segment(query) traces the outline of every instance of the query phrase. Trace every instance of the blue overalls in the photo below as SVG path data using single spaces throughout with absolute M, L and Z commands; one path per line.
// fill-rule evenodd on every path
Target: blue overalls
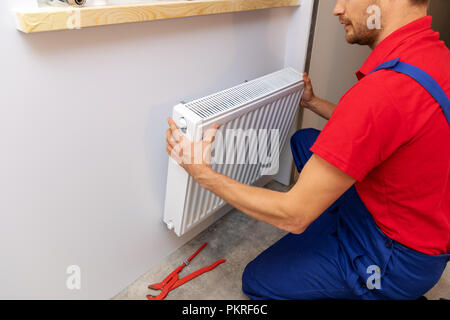
M 300 235 L 289 234 L 264 251 L 245 268 L 242 280 L 242 291 L 252 299 L 393 299 L 417 299 L 434 286 L 440 278 L 450 258 L 450 254 L 436 255 L 428 255 L 408 248 L 386 236 L 377 226 L 372 216 L 359 197 L 354 186 L 352 186 Z M 440 104 L 450 125 L 450 100 L 433 78 L 419 68 L 396 60 L 386 62 L 373 70 L 389 69 L 409 75 L 421 84 Z M 305 129 L 297 132 L 291 137 L 291 148 L 297 169 L 300 172 L 312 154 L 309 150 L 321 131 L 313 129 Z

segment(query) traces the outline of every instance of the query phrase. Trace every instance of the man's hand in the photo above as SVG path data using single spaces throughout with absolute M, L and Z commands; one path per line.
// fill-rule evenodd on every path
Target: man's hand
M 215 194 L 237 209 L 252 217 L 293 233 L 302 233 L 307 227 L 312 222 L 350 187 L 355 182 L 353 178 L 318 156 L 314 154 L 304 167 L 296 184 L 289 192 L 283 193 L 247 185 L 239 182 L 229 177 L 216 172 L 211 167 L 211 146 L 219 126 L 215 125 L 207 130 L 203 141 L 193 142 L 182 136 L 174 121 L 170 117 L 168 120 L 170 127 L 167 131 L 166 142 L 166 148 L 169 155 L 174 159 L 204 188 Z
M 307 73 L 303 73 L 303 80 L 305 84 L 305 86 L 303 94 L 300 105 L 305 108 L 310 108 L 314 99 L 315 99 L 315 95 L 313 89 L 311 81 Z
M 197 181 L 206 171 L 211 170 L 211 147 L 215 137 L 216 133 L 220 126 L 218 125 L 214 125 L 210 128 L 206 130 L 203 140 L 198 142 L 192 142 L 181 134 L 177 126 L 172 118 L 168 118 L 169 128 L 166 133 L 166 152 Z
M 331 116 L 336 106 L 330 102 L 319 98 L 315 95 L 313 89 L 311 81 L 307 73 L 303 73 L 303 80 L 305 84 L 304 90 L 300 104 L 301 107 L 308 109 L 328 120 Z

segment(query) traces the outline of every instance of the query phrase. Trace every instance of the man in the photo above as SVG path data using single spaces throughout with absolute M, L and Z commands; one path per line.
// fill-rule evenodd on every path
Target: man
M 450 256 L 450 119 L 448 98 L 450 91 L 450 52 L 431 29 L 431 17 L 426 16 L 428 0 L 338 0 L 333 12 L 345 26 L 346 41 L 369 46 L 374 50 L 357 73 L 358 83 L 344 95 L 337 106 L 315 97 L 310 80 L 305 74 L 306 88 L 301 105 L 330 120 L 322 132 L 312 129 L 300 130 L 291 139 L 293 157 L 301 176 L 289 192 L 283 193 L 245 185 L 217 173 L 210 167 L 208 157 L 200 164 L 191 164 L 193 155 L 189 150 L 196 145 L 182 137 L 173 121 L 169 119 L 170 128 L 167 132 L 167 152 L 178 161 L 197 182 L 249 216 L 269 223 L 290 233 L 265 251 L 245 268 L 242 285 L 244 293 L 254 299 L 417 299 L 435 285 L 445 268 Z M 198 146 L 208 153 L 218 127 L 214 126 Z M 367 21 L 378 8 L 382 28 L 369 28 Z M 189 145 L 183 152 L 172 152 L 179 142 Z

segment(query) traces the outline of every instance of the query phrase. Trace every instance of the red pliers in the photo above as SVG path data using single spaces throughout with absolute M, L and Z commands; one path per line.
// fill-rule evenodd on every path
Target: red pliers
M 211 265 L 200 269 L 180 279 L 179 279 L 178 275 L 184 268 L 184 267 L 188 266 L 190 262 L 207 244 L 206 242 L 191 256 L 184 261 L 182 265 L 177 268 L 171 273 L 160 283 L 153 284 L 148 286 L 149 289 L 156 290 L 162 290 L 157 296 L 147 295 L 147 299 L 152 300 L 163 300 L 167 296 L 169 292 L 206 272 L 210 271 L 214 269 L 219 265 L 225 262 L 227 260 L 223 259 L 217 261 Z

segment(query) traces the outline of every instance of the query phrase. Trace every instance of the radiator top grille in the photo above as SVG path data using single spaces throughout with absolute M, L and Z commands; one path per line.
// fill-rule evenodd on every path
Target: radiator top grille
M 223 111 L 244 105 L 290 86 L 302 80 L 302 76 L 293 69 L 287 68 L 257 79 L 239 85 L 203 98 L 192 101 L 185 104 L 186 107 L 203 119 L 208 118 Z

